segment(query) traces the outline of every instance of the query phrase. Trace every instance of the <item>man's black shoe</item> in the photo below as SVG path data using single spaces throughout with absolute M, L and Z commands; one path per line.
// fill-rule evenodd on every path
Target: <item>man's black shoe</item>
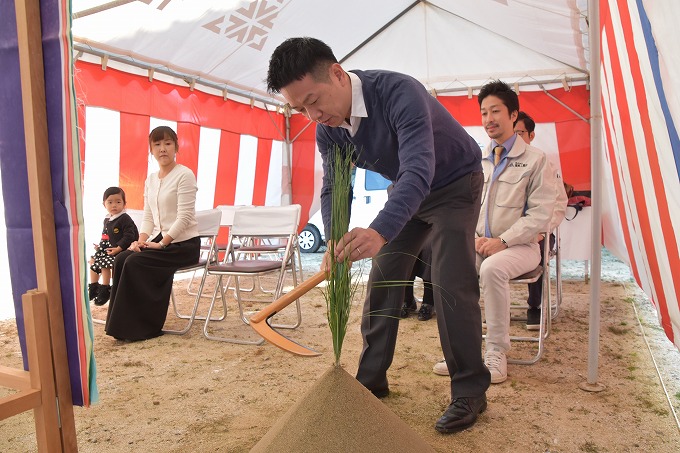
M 383 388 L 385 389 L 380 389 L 370 390 L 373 395 L 379 399 L 384 398 L 388 396 L 390 392 L 388 388 Z
M 418 320 L 422 321 L 426 321 L 432 318 L 433 312 L 433 306 L 431 305 L 425 304 L 421 304 L 420 310 L 418 312 Z
M 410 304 L 406 302 L 403 303 L 400 313 L 400 317 L 403 319 L 408 318 L 411 313 L 415 313 L 417 310 L 416 300 L 412 300 Z
M 461 431 L 471 426 L 476 422 L 478 415 L 485 411 L 487 407 L 486 395 L 479 397 L 461 397 L 454 399 L 445 412 L 435 424 L 435 429 L 441 433 L 453 433 Z
M 540 326 L 541 308 L 531 308 L 527 310 L 527 318 L 526 329 L 532 331 L 540 330 Z

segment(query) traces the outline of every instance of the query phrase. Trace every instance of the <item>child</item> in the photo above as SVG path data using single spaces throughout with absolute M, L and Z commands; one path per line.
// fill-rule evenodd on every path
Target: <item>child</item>
M 103 305 L 109 300 L 111 289 L 110 284 L 114 258 L 119 252 L 128 248 L 132 242 L 137 240 L 139 236 L 138 229 L 130 216 L 124 212 L 126 204 L 125 193 L 120 187 L 110 187 L 104 192 L 103 203 L 108 213 L 105 219 L 100 243 L 95 245 L 95 252 L 90 261 L 90 282 L 88 289 L 89 299 L 99 306 Z M 99 273 L 102 278 L 102 284 L 99 283 Z

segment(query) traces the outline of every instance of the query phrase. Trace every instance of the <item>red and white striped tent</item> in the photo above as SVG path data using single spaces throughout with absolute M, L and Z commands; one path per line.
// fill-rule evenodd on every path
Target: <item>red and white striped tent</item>
M 281 99 L 271 98 L 265 91 L 266 68 L 271 51 L 287 37 L 303 35 L 319 37 L 331 46 L 345 68 L 384 68 L 408 73 L 419 79 L 481 143 L 486 143 L 474 94 L 490 78 L 501 78 L 519 90 L 521 107 L 538 121 L 538 146 L 553 154 L 565 180 L 580 190 L 591 190 L 591 180 L 603 183 L 601 199 L 603 244 L 631 266 L 637 281 L 658 308 L 660 322 L 670 340 L 679 345 L 680 315 L 676 273 L 680 272 L 676 226 L 679 213 L 678 169 L 680 150 L 676 127 L 680 105 L 672 80 L 680 74 L 676 45 L 679 36 L 673 25 L 680 16 L 678 1 L 600 1 L 601 56 L 598 69 L 602 75 L 603 155 L 607 162 L 599 174 L 591 175 L 590 45 L 600 41 L 589 39 L 587 0 L 398 0 L 367 2 L 348 0 L 339 7 L 309 0 L 203 1 L 154 0 L 127 2 L 74 0 L 73 34 L 77 56 L 76 86 L 81 94 L 81 124 L 84 130 L 86 214 L 108 182 L 121 184 L 134 194 L 132 205 L 140 204 L 140 187 L 148 171 L 144 137 L 150 126 L 165 120 L 178 127 L 186 154 L 179 158 L 196 171 L 199 183 L 199 207 L 233 203 L 254 204 L 302 203 L 307 215 L 317 210 L 315 191 L 319 184 L 319 169 L 313 145 L 313 128 L 297 114 L 287 119 L 279 108 Z M 88 158 L 106 150 L 110 164 L 92 170 Z
M 318 208 L 319 167 L 314 146 L 314 127 L 300 115 L 287 115 L 280 98 L 270 97 L 265 90 L 266 69 L 272 50 L 289 36 L 316 36 L 330 45 L 345 68 L 384 68 L 412 74 L 481 142 L 485 143 L 475 96 L 480 86 L 494 77 L 509 82 L 520 94 L 520 104 L 538 123 L 538 146 L 546 150 L 561 168 L 563 178 L 578 190 L 593 189 L 595 226 L 592 239 L 599 245 L 601 229 L 604 245 L 631 266 L 637 281 L 658 309 L 660 323 L 670 340 L 680 347 L 679 256 L 676 233 L 680 212 L 680 144 L 676 125 L 680 123 L 680 97 L 672 81 L 680 79 L 680 59 L 675 51 L 680 34 L 674 25 L 680 18 L 680 2 L 673 0 L 406 0 L 346 1 L 340 4 L 310 0 L 71 0 L 72 22 L 60 17 L 63 33 L 73 35 L 73 80 L 77 111 L 82 175 L 82 200 L 88 244 L 95 240 L 102 221 L 101 194 L 111 184 L 125 188 L 130 208 L 140 208 L 144 178 L 154 167 L 148 156 L 147 134 L 156 124 L 170 124 L 180 133 L 180 161 L 196 172 L 199 186 L 198 209 L 224 204 L 268 205 L 301 203 L 307 216 Z M 42 1 L 68 11 L 68 0 Z M 46 45 L 46 62 L 52 57 Z

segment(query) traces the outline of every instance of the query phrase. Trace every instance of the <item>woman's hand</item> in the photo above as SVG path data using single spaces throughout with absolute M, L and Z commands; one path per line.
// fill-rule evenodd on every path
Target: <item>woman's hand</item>
M 133 241 L 135 242 L 132 242 L 128 249 L 129 250 L 135 252 L 140 252 L 144 247 L 145 242 L 137 241 Z

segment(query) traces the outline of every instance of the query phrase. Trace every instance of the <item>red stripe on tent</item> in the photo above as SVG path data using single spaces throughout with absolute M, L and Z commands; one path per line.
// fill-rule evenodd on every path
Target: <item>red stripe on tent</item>
M 272 140 L 260 139 L 258 141 L 253 195 L 252 204 L 257 206 L 261 206 L 265 205 L 270 162 L 271 158 Z
M 603 113 L 604 128 L 607 144 L 610 164 L 612 172 L 612 179 L 616 198 L 617 208 L 621 222 L 624 240 L 633 274 L 636 281 L 641 282 L 637 262 L 634 258 L 633 248 L 631 240 L 631 233 L 629 229 L 629 223 L 626 209 L 624 205 L 624 196 L 619 175 L 618 161 L 616 157 L 615 148 L 613 137 L 614 126 L 609 123 L 609 117 L 613 116 L 617 113 L 612 110 L 611 106 L 603 97 L 601 98 Z M 602 71 L 604 76 L 601 80 L 609 80 L 606 76 L 606 70 L 603 66 Z M 604 48 L 601 55 L 605 55 Z
M 173 121 L 191 123 L 206 127 L 282 141 L 280 131 L 285 130 L 285 117 L 281 114 L 267 111 L 234 101 L 225 101 L 221 97 L 155 80 L 151 82 L 145 77 L 127 73 L 110 68 L 103 72 L 100 65 L 77 61 L 76 66 L 76 84 L 79 88 L 78 97 L 86 100 L 87 105 L 103 107 L 122 112 L 146 115 Z
M 303 208 L 301 213 L 300 226 L 300 230 L 306 225 L 309 219 L 309 210 L 312 204 L 314 198 L 315 156 L 316 149 L 314 140 L 297 140 L 293 143 L 292 150 L 292 158 L 291 162 L 292 168 L 292 204 L 300 204 Z
M 233 205 L 235 200 L 236 185 L 238 170 L 240 143 L 240 135 L 238 134 L 222 131 L 220 139 L 219 156 L 216 177 L 216 184 L 214 200 L 214 205 Z
M 143 209 L 144 205 L 143 195 L 144 191 L 144 183 L 147 177 L 149 152 L 148 138 L 150 127 L 150 116 L 135 115 L 120 112 L 120 161 L 119 184 L 126 194 L 127 207 L 131 209 Z M 88 152 L 96 152 L 95 149 Z
M 226 205 L 230 206 L 234 204 L 235 198 L 240 145 L 240 135 L 238 134 L 222 131 L 220 139 L 219 155 L 217 167 L 214 201 L 214 206 Z M 225 229 L 221 229 L 218 238 L 218 243 L 227 243 L 229 231 Z
M 564 181 L 574 186 L 575 190 L 589 190 L 591 186 L 590 143 L 590 125 L 582 121 L 578 120 L 558 123 L 555 124 L 563 181 Z
M 630 60 L 629 69 L 631 73 L 635 87 L 637 109 L 639 113 L 646 148 L 641 151 L 648 159 L 661 227 L 670 266 L 671 281 L 676 282 L 680 281 L 680 258 L 678 254 L 678 244 L 670 218 L 667 199 L 659 166 L 658 153 L 652 132 L 651 120 L 646 97 L 646 89 L 640 67 L 640 62 L 634 44 L 634 39 L 630 14 L 626 4 L 618 3 L 627 52 Z M 673 333 L 668 310 L 665 292 L 659 268 L 660 264 L 653 246 L 654 238 L 646 208 L 641 223 L 646 244 L 650 244 L 650 248 L 646 247 L 660 308 L 663 312 L 661 323 L 669 339 L 673 342 Z M 636 175 L 642 190 L 639 192 L 635 191 L 636 197 L 644 205 L 644 184 L 641 178 L 637 173 L 641 170 L 636 166 Z M 676 300 L 680 300 L 679 287 L 676 291 Z M 626 130 L 627 135 L 632 139 L 632 134 L 631 130 Z M 634 150 L 637 154 L 637 149 L 632 149 L 631 154 Z
M 178 123 L 177 127 L 177 131 L 179 146 L 177 156 L 176 158 L 177 162 L 191 169 L 195 176 L 197 175 L 198 165 L 198 158 L 200 139 L 200 126 L 189 123 Z
M 548 123 L 557 123 L 576 120 L 586 123 L 576 116 L 570 109 L 588 119 L 590 114 L 589 103 L 589 93 L 585 86 L 574 86 L 568 92 L 561 88 L 548 91 L 549 95 L 542 91 L 521 91 L 519 96 L 520 108 L 534 118 L 535 122 Z M 466 96 L 439 96 L 437 98 L 459 123 L 464 126 L 481 126 L 481 118 L 478 100 L 476 96 L 470 99 Z M 568 109 L 551 97 L 556 98 L 570 108 Z
M 613 70 L 612 78 L 614 86 L 612 91 L 617 99 L 617 105 L 625 107 L 618 110 L 621 123 L 621 135 L 623 139 L 623 149 L 617 150 L 626 154 L 628 165 L 628 174 L 630 178 L 632 189 L 632 194 L 636 205 L 630 214 L 635 215 L 641 228 L 637 233 L 643 245 L 643 252 L 647 257 L 650 277 L 654 285 L 654 293 L 648 296 L 656 300 L 656 304 L 662 315 L 662 325 L 667 335 L 672 334 L 664 323 L 668 321 L 667 305 L 659 272 L 658 263 L 655 251 L 644 193 L 644 185 L 642 180 L 634 138 L 632 131 L 632 121 L 629 108 L 637 108 L 626 96 L 626 89 L 623 79 L 621 62 L 619 58 L 617 43 L 613 31 L 613 25 L 610 18 L 605 24 L 611 45 L 609 53 Z M 630 56 L 625 41 L 621 47 Z M 627 65 L 626 70 L 631 71 L 632 60 L 631 65 Z

